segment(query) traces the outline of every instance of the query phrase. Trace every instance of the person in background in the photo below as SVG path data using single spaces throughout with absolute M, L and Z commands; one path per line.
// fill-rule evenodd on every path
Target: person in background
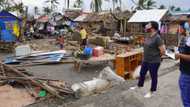
M 130 89 L 134 90 L 134 89 L 138 88 L 143 87 L 145 79 L 145 77 L 148 71 L 150 72 L 151 80 L 152 80 L 151 87 L 150 91 L 143 97 L 148 98 L 150 98 L 157 90 L 158 74 L 158 70 L 160 66 L 161 62 L 161 56 L 165 54 L 165 48 L 162 40 L 159 34 L 159 26 L 157 22 L 152 22 L 154 21 L 150 22 L 146 25 L 146 29 L 149 34 L 145 39 L 143 45 L 144 43 L 144 57 L 142 63 L 140 72 L 140 76 L 139 80 L 138 85 L 137 87 L 131 87 Z
M 179 79 L 179 89 L 180 87 L 181 96 L 184 107 L 190 107 L 190 37 L 187 36 L 182 42 L 181 40 L 181 46 L 179 46 L 179 53 L 176 53 L 175 56 L 176 60 L 180 59 L 180 71 L 181 73 Z M 188 16 L 189 21 L 184 25 L 186 31 L 190 31 L 190 27 L 189 25 L 187 26 L 190 22 L 190 16 Z M 190 33 L 186 33 L 187 35 Z
M 30 26 L 30 33 L 32 36 L 34 32 L 34 28 L 32 24 Z
M 186 29 L 186 35 L 189 36 L 190 34 L 190 15 L 187 16 L 188 21 L 184 24 L 184 28 Z
M 82 47 L 86 46 L 87 42 L 87 33 L 85 28 L 81 26 L 80 29 L 80 34 L 82 41 L 81 45 Z
M 59 36 L 57 39 L 57 41 L 60 47 L 60 49 L 63 49 L 64 47 L 64 36 Z

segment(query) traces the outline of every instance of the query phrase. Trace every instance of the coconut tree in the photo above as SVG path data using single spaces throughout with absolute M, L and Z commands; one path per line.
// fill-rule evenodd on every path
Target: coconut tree
M 156 7 L 155 3 L 156 5 L 156 2 L 152 0 L 140 0 L 137 2 L 134 0 L 130 0 L 136 5 L 137 5 L 136 9 L 151 9 Z
M 175 6 L 171 6 L 170 9 L 171 11 L 175 11 L 176 7 Z
M 64 0 L 65 6 L 65 8 L 69 9 L 70 7 L 70 0 Z
M 83 3 L 83 1 L 81 0 L 76 0 L 74 4 L 74 7 L 77 8 L 81 8 Z
M 70 6 L 70 0 L 67 0 L 67 7 L 69 10 Z
M 92 10 L 96 12 L 100 12 L 102 9 L 102 0 L 92 0 L 91 5 L 92 6 L 90 6 Z
M 118 2 L 120 3 L 120 9 L 121 7 L 121 0 L 112 0 L 113 7 L 113 11 L 114 11 L 116 7 L 114 6 L 119 3 Z
M 166 6 L 164 5 L 160 5 L 159 9 L 166 9 Z
M 37 15 L 39 14 L 39 9 L 36 5 L 34 8 L 34 14 Z
M 11 4 L 13 5 L 9 7 L 5 10 L 11 11 L 14 11 L 21 14 L 24 14 L 24 7 L 23 3 L 15 3 L 13 4 Z
M 48 0 L 44 2 L 46 3 L 50 3 L 50 8 L 52 12 L 55 8 L 57 8 L 58 3 L 59 4 L 58 0 Z
M 51 9 L 49 7 L 45 7 L 44 6 L 43 11 L 45 14 L 45 15 L 49 15 L 47 14 L 51 13 Z
M 145 9 L 152 9 L 156 7 L 156 2 L 152 0 L 148 0 L 146 1 L 145 2 Z
M 176 11 L 181 11 L 181 8 L 179 7 L 174 10 Z
M 11 10 L 14 5 L 15 7 L 15 4 L 19 4 L 14 2 L 15 1 L 5 0 L 0 0 L 0 10 L 5 10 L 10 11 Z

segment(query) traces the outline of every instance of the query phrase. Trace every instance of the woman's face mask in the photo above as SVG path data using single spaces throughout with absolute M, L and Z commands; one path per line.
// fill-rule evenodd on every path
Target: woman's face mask
M 145 31 L 147 32 L 151 32 L 151 27 L 152 29 L 151 23 L 148 23 L 145 27 Z

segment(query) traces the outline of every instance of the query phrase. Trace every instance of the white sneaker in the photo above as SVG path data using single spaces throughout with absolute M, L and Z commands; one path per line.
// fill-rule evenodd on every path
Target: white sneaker
M 151 98 L 153 96 L 154 92 L 149 92 L 143 97 L 146 98 Z
M 136 87 L 130 87 L 130 90 L 134 90 L 138 88 L 139 87 L 134 86 Z

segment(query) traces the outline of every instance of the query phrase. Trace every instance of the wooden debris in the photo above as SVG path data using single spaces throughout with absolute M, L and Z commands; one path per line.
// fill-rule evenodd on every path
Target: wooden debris
M 30 94 L 36 97 L 37 97 L 34 90 L 33 91 L 32 87 L 40 87 L 40 88 L 45 90 L 52 95 L 57 97 L 61 99 L 64 99 L 64 97 L 59 94 L 61 93 L 74 94 L 72 90 L 71 91 L 70 87 L 65 87 L 65 82 L 60 82 L 62 81 L 57 82 L 57 84 L 54 83 L 56 83 L 54 79 L 52 83 L 51 81 L 53 80 L 43 79 L 37 78 L 29 76 L 28 75 L 23 73 L 17 69 L 11 66 L 4 64 L 1 62 L 0 61 L 0 66 L 1 66 L 5 69 L 0 69 L 0 70 L 5 72 L 4 74 L 0 74 L 0 80 L 13 80 L 24 85 L 26 89 L 30 92 Z

